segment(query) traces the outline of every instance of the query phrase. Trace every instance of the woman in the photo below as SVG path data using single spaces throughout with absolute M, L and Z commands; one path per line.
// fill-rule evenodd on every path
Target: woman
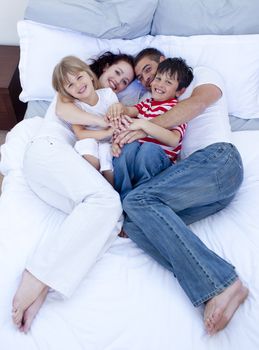
M 70 127 L 70 123 L 84 124 L 85 113 L 78 109 L 73 103 L 69 103 L 71 110 L 63 116 L 62 111 L 63 102 L 59 98 L 57 107 L 59 118 L 55 113 L 57 98 L 55 98 L 48 109 L 41 129 L 28 146 L 24 158 L 24 175 L 31 189 L 44 201 L 67 215 L 57 231 L 47 232 L 41 240 L 27 263 L 21 282 L 13 300 L 13 321 L 21 331 L 27 332 L 37 312 L 44 301 L 50 287 L 67 297 L 71 296 L 85 275 L 99 257 L 111 244 L 120 231 L 121 227 L 120 219 L 122 211 L 119 195 L 105 179 L 87 162 L 78 154 L 74 150 L 75 137 Z M 92 68 L 97 76 L 101 87 L 109 87 L 117 93 L 125 89 L 134 78 L 133 61 L 130 56 L 107 53 L 92 63 Z M 90 112 L 87 117 L 91 117 Z

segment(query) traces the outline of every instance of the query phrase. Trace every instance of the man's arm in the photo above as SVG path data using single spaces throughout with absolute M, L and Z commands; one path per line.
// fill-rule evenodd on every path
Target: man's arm
M 152 122 L 165 128 L 171 128 L 178 125 L 188 122 L 194 118 L 199 115 L 208 107 L 217 101 L 222 95 L 221 90 L 216 85 L 210 84 L 204 84 L 199 86 L 198 86 L 193 90 L 192 95 L 188 98 L 181 101 L 175 106 L 171 109 L 165 113 L 153 119 L 152 118 Z

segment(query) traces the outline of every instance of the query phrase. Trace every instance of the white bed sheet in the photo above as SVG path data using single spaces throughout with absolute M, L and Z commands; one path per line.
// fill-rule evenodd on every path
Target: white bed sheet
M 118 238 L 110 249 L 85 278 L 77 292 L 68 300 L 64 300 L 56 292 L 51 292 L 36 318 L 30 332 L 26 335 L 16 330 L 11 321 L 11 303 L 27 258 L 41 237 L 49 230 L 56 230 L 64 218 L 61 212 L 44 204 L 28 188 L 23 178 L 21 168 L 24 149 L 24 140 L 40 126 L 41 118 L 33 118 L 25 121 L 9 135 L 6 145 L 2 149 L 1 169 L 5 174 L 0 204 L 0 350 L 45 350 L 159 350 L 214 350 L 259 349 L 259 276 L 258 272 L 259 260 L 259 131 L 245 131 L 233 133 L 233 141 L 239 149 L 244 160 L 245 172 L 244 182 L 232 203 L 224 210 L 206 219 L 192 225 L 193 230 L 210 248 L 234 264 L 242 280 L 250 289 L 249 297 L 236 313 L 228 327 L 212 338 L 205 333 L 202 320 L 203 308 L 194 308 L 184 294 L 175 278 L 167 271 L 146 255 L 128 239 Z M 17 137 L 22 140 L 17 148 Z

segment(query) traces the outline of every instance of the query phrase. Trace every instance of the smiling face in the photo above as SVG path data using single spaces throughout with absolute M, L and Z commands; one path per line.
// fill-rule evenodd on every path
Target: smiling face
M 136 76 L 137 78 L 146 89 L 151 90 L 151 84 L 154 78 L 155 77 L 159 62 L 157 62 L 154 60 L 152 60 L 149 56 L 145 56 L 147 57 L 144 57 L 136 64 L 135 69 Z M 163 55 L 160 59 L 161 60 L 165 59 Z
M 101 86 L 101 87 L 106 88 L 110 87 L 115 93 L 118 93 L 125 89 L 132 81 L 134 77 L 134 71 L 130 64 L 127 62 L 121 60 L 111 65 L 106 67 L 103 72 L 99 78 L 99 82 Z
M 67 73 L 67 80 L 64 86 L 64 88 L 68 94 L 77 99 L 86 103 L 90 104 L 95 103 L 97 95 L 94 88 L 92 79 L 87 72 L 83 71 L 81 71 L 75 74 L 73 74 Z
M 172 76 L 165 72 L 166 73 L 160 74 L 162 73 L 157 73 L 154 79 L 151 84 L 151 88 L 152 98 L 156 101 L 165 101 L 172 98 L 178 97 L 181 93 L 176 91 L 179 85 L 179 83 L 177 79 L 177 73 Z

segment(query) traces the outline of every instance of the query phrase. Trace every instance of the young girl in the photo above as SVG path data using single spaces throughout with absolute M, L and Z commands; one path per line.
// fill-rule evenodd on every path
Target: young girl
M 104 175 L 107 180 L 112 184 L 112 164 L 111 145 L 109 141 L 111 139 L 114 129 L 106 124 L 103 118 L 106 114 L 109 107 L 114 103 L 118 102 L 116 94 L 109 88 L 98 89 L 99 83 L 95 75 L 91 70 L 89 66 L 78 58 L 73 56 L 67 56 L 60 61 L 55 67 L 52 80 L 54 89 L 58 92 L 60 99 L 65 103 L 73 102 L 78 107 L 83 110 L 96 116 L 93 120 L 86 115 L 84 125 L 72 124 L 72 128 L 78 140 L 75 144 L 75 150 L 81 155 L 93 166 Z

